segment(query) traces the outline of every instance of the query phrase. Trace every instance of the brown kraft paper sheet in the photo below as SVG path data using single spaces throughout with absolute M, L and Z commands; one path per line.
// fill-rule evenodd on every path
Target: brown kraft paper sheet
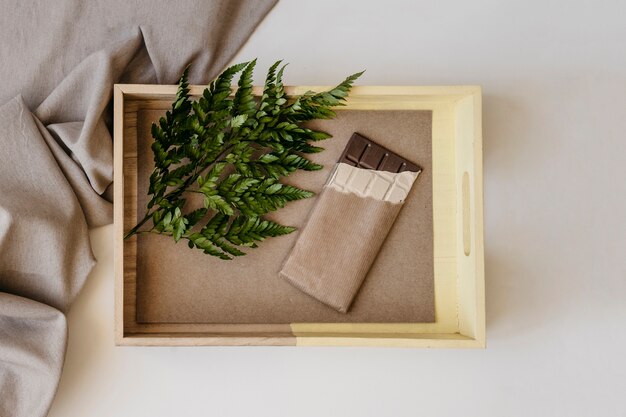
M 325 152 L 309 156 L 315 161 L 324 165 L 324 170 L 312 172 L 297 171 L 283 181 L 319 193 L 353 132 L 358 132 L 414 162 L 423 168 L 353 303 L 347 314 L 340 313 L 305 294 L 280 277 L 278 273 L 300 232 L 263 241 L 257 249 L 246 249 L 247 255 L 231 261 L 223 261 L 187 247 L 184 241 L 176 245 L 171 238 L 149 234 L 139 236 L 137 254 L 137 320 L 146 323 L 226 323 L 267 324 L 308 322 L 434 322 L 432 187 L 432 156 L 431 111 L 373 111 L 339 110 L 337 119 L 312 122 L 309 126 L 332 134 L 333 138 L 321 142 Z M 165 112 L 145 109 L 138 113 L 138 216 L 143 216 L 147 200 L 148 179 L 153 167 L 149 126 Z M 267 217 L 284 224 L 302 228 L 317 198 L 293 202 Z

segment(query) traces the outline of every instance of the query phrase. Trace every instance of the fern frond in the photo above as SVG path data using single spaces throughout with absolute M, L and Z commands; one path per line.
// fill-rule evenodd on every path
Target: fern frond
M 303 127 L 301 123 L 311 120 L 333 118 L 335 114 L 332 109 L 343 104 L 354 82 L 362 73 L 354 74 L 329 91 L 316 93 L 310 92 L 295 98 L 286 97 L 283 77 L 286 66 L 277 60 L 268 70 L 262 95 L 258 101 L 252 94 L 256 60 L 227 67 L 195 101 L 189 95 L 188 66 L 181 75 L 172 108 L 151 127 L 155 168 L 150 177 L 148 191 L 150 198 L 146 215 L 125 237 L 133 236 L 147 222 L 152 221 L 152 232 L 170 236 L 176 241 L 186 238 L 189 246 L 225 260 L 244 255 L 241 247 L 255 248 L 264 239 L 290 233 L 296 229 L 264 219 L 264 215 L 281 208 L 290 202 L 311 197 L 313 193 L 279 181 L 296 170 L 318 171 L 322 166 L 301 155 L 320 152 L 324 149 L 311 143 L 330 138 L 328 133 Z M 196 193 L 202 197 L 204 206 L 187 211 L 186 193 Z M 239 73 L 236 91 L 233 96 L 232 83 Z

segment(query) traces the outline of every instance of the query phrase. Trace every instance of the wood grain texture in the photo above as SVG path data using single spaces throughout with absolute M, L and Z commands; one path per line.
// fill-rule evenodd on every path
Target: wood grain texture
M 436 322 L 432 323 L 299 323 L 271 325 L 209 324 L 141 324 L 136 322 L 136 242 L 131 239 L 123 241 L 124 230 L 132 227 L 136 214 L 136 114 L 139 109 L 161 109 L 169 107 L 177 86 L 129 85 L 116 85 L 114 94 L 115 174 L 115 297 L 116 343 L 122 345 L 308 345 L 435 347 L 485 347 L 484 253 L 482 207 L 482 154 L 481 93 L 478 86 L 427 87 L 354 87 L 345 109 L 412 110 L 431 110 L 433 114 L 433 215 Z M 469 215 L 463 216 L 462 177 L 467 171 L 469 179 Z M 286 88 L 289 95 L 297 95 L 309 90 L 320 90 L 328 87 L 303 86 Z M 463 228 L 469 229 L 470 255 L 464 255 Z M 204 86 L 191 86 L 191 94 L 199 95 Z M 257 95 L 261 88 L 254 88 Z

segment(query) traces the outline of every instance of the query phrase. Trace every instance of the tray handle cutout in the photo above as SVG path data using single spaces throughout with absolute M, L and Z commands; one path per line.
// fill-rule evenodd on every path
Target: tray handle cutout
M 463 232 L 463 241 L 464 255 L 469 256 L 471 252 L 471 227 L 470 229 L 471 222 L 470 213 L 470 186 L 469 175 L 467 171 L 463 173 L 462 182 L 462 210 Z

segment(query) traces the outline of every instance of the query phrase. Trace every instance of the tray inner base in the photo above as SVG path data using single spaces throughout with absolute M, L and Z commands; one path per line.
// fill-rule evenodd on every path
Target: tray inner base
M 176 246 L 170 238 L 152 235 L 142 235 L 137 239 L 136 260 L 136 318 L 138 323 L 235 324 L 328 323 L 429 323 L 435 320 L 433 265 L 433 221 L 432 112 L 419 110 L 341 110 L 335 120 L 317 121 L 311 126 L 331 133 L 334 137 L 321 143 L 327 150 L 310 157 L 325 166 L 324 170 L 313 172 L 297 172 L 287 178 L 286 182 L 318 192 L 322 187 L 351 134 L 356 131 L 406 157 L 421 166 L 423 170 L 371 270 L 349 313 L 338 313 L 304 294 L 278 278 L 278 270 L 297 237 L 297 233 L 267 240 L 244 256 L 233 261 L 222 261 L 188 248 L 183 242 Z M 152 166 L 150 124 L 165 112 L 160 109 L 145 109 L 137 111 L 137 154 L 135 176 L 137 215 L 141 216 L 146 203 L 146 189 Z M 292 203 L 269 217 L 284 224 L 302 226 L 316 198 L 312 198 Z

